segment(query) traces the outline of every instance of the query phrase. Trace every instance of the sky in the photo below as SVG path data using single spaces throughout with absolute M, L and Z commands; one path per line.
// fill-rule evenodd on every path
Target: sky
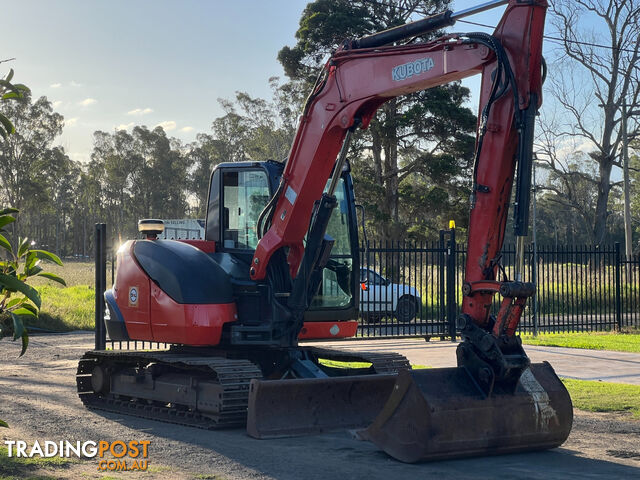
M 65 129 L 58 141 L 73 160 L 88 161 L 92 147 L 92 133 L 97 130 L 112 132 L 117 128 L 130 128 L 134 125 L 163 126 L 168 135 L 190 143 L 198 132 L 209 132 L 212 120 L 224 113 L 217 102 L 219 98 L 232 99 L 236 91 L 244 91 L 255 97 L 270 98 L 268 79 L 273 76 L 285 77 L 276 57 L 283 45 L 294 45 L 300 16 L 308 0 L 237 0 L 232 2 L 217 0 L 183 0 L 179 2 L 163 0 L 112 0 L 108 1 L 64 0 L 23 0 L 3 5 L 3 44 L 0 60 L 15 57 L 13 61 L 0 64 L 0 75 L 12 68 L 16 71 L 13 81 L 28 84 L 35 98 L 44 95 L 53 103 L 54 109 L 65 117 Z M 502 7 L 468 19 L 495 25 L 503 12 Z M 475 110 L 479 78 L 464 81 L 472 90 L 473 97 L 470 106 Z M 455 12 L 482 2 L 472 0 L 456 0 L 452 8 Z M 453 28 L 457 31 L 483 30 L 460 23 Z

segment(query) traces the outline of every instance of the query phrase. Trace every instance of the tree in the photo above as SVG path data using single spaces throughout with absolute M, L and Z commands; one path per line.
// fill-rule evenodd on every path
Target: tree
M 548 169 L 546 163 L 542 163 L 543 170 L 547 170 L 546 181 L 542 186 L 543 194 L 539 201 L 538 207 L 540 211 L 538 225 L 542 225 L 542 236 L 538 235 L 538 243 L 545 244 L 544 232 L 553 229 L 553 234 L 546 237 L 552 236 L 555 244 L 560 238 L 560 244 L 564 244 L 595 243 L 594 232 L 591 227 L 595 213 L 598 195 L 596 186 L 591 180 L 597 173 L 595 166 L 586 160 L 587 155 L 579 151 L 566 161 L 566 165 L 558 164 L 557 170 Z
M 217 149 L 221 157 L 221 161 L 264 160 L 270 159 L 279 161 L 285 159 L 289 151 L 297 125 L 297 117 L 302 105 L 301 83 L 290 83 L 280 84 L 278 77 L 272 77 L 269 81 L 273 94 L 271 100 L 255 98 L 244 92 L 237 92 L 234 101 L 226 100 L 218 100 L 225 111 L 225 116 L 215 119 L 212 125 L 213 136 L 218 142 Z
M 21 207 L 32 192 L 30 181 L 35 177 L 36 165 L 46 153 L 52 151 L 55 138 L 62 132 L 63 118 L 60 114 L 53 112 L 51 104 L 46 97 L 41 97 L 32 103 L 30 93 L 26 93 L 15 101 L 2 103 L 2 113 L 12 119 L 16 129 L 16 133 L 8 137 L 0 147 L 0 195 L 5 202 L 17 208 Z
M 552 23 L 561 39 L 560 45 L 550 69 L 550 93 L 557 102 L 558 112 L 547 114 L 542 123 L 541 147 L 538 155 L 550 171 L 563 175 L 567 170 L 567 153 L 583 152 L 582 161 L 596 165 L 596 174 L 587 173 L 583 168 L 570 174 L 593 185 L 597 193 L 594 209 L 590 218 L 593 240 L 601 246 L 607 239 L 607 221 L 611 210 L 610 197 L 612 189 L 619 184 L 611 180 L 613 166 L 622 168 L 621 155 L 622 130 L 620 124 L 620 113 L 623 106 L 640 107 L 640 72 L 638 68 L 640 57 L 640 2 L 633 0 L 606 1 L 602 0 L 558 0 L 551 5 Z M 631 135 L 637 135 L 639 131 L 636 122 L 631 131 Z M 587 166 L 588 173 L 594 170 Z
M 85 182 L 86 188 L 91 188 L 99 199 L 98 209 L 112 226 L 114 236 L 118 238 L 135 236 L 137 229 L 137 220 L 143 218 L 180 218 L 185 216 L 187 208 L 187 176 L 189 165 L 189 158 L 182 153 L 183 148 L 177 140 L 169 138 L 161 127 L 150 130 L 144 126 L 135 126 L 131 134 L 123 130 L 112 134 L 100 131 L 94 132 L 94 143 L 88 177 Z
M 630 156 L 631 177 L 632 181 L 630 194 L 631 198 L 631 206 L 632 222 L 634 226 L 634 230 L 639 237 L 640 235 L 640 139 L 635 139 L 635 141 L 631 143 L 632 154 Z M 640 255 L 640 242 L 636 242 L 633 247 L 633 251 L 634 255 Z
M 367 132 L 362 132 L 351 150 L 350 159 L 354 168 L 354 179 L 357 197 L 366 207 L 376 226 L 375 236 L 385 240 L 400 240 L 411 226 L 410 234 L 416 238 L 426 238 L 433 231 L 443 226 L 442 217 L 452 209 L 460 208 L 468 200 L 469 186 L 461 174 L 471 166 L 476 120 L 472 112 L 463 106 L 469 95 L 468 90 L 455 83 L 390 100 L 382 106 Z M 308 5 L 304 11 L 296 34 L 297 42 L 294 47 L 284 47 L 277 55 L 287 75 L 294 81 L 309 85 L 321 67 L 323 58 L 347 37 L 358 37 L 405 23 L 414 15 L 426 15 L 444 10 L 448 2 L 411 0 L 375 1 L 316 0 Z M 468 214 L 459 212 L 458 223 L 464 225 Z
M 279 161 L 285 159 L 295 134 L 298 113 L 302 104 L 302 94 L 298 84 L 291 82 L 281 84 L 277 77 L 273 77 L 268 80 L 272 90 L 272 98 L 268 100 L 252 97 L 244 92 L 236 92 L 235 100 L 218 100 L 226 114 L 212 121 L 212 134 L 198 134 L 195 142 L 186 146 L 185 152 L 190 168 L 188 183 L 189 187 L 190 201 L 195 204 L 195 213 L 200 219 L 206 215 L 207 196 L 211 171 L 218 163 L 249 160 L 261 161 L 270 159 Z
M 195 204 L 195 216 L 198 218 L 205 218 L 206 214 L 207 198 L 211 173 L 214 167 L 223 160 L 218 149 L 219 143 L 213 136 L 201 133 L 196 136 L 196 141 L 187 146 L 187 150 L 186 154 L 191 168 L 188 178 L 188 188 L 192 199 Z
M 79 165 L 67 156 L 62 147 L 53 145 L 56 138 L 62 131 L 64 120 L 61 115 L 53 111 L 51 104 L 45 96 L 33 101 L 29 93 L 25 93 L 22 97 L 14 102 L 2 106 L 2 111 L 12 119 L 16 128 L 16 133 L 7 138 L 0 146 L 0 201 L 21 210 L 20 234 L 34 238 L 42 247 L 50 249 L 61 255 L 66 254 L 64 238 L 68 230 L 72 212 L 76 207 L 74 195 L 80 170 Z M 18 231 L 12 231 L 13 242 L 17 241 Z

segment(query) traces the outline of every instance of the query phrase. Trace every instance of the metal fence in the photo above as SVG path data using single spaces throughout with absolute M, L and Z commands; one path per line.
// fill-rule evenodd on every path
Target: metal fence
M 582 245 L 557 247 L 529 245 L 525 251 L 528 280 L 536 283 L 536 295 L 529 300 L 519 327 L 520 333 L 597 331 L 620 330 L 640 327 L 640 257 L 626 260 L 621 253 L 620 244 L 600 247 Z M 364 251 L 361 263 L 363 269 L 371 269 L 389 278 L 397 285 L 413 287 L 418 292 L 420 307 L 414 320 L 405 321 L 396 309 L 390 309 L 373 323 L 366 313 L 366 300 L 363 304 L 358 336 L 431 335 L 455 337 L 455 319 L 460 312 L 462 300 L 462 288 L 466 258 L 466 249 L 452 238 L 426 249 L 423 244 L 410 243 L 396 244 L 370 244 Z M 501 263 L 508 278 L 512 278 L 515 259 L 515 246 L 507 245 L 502 249 Z M 498 310 L 500 299 L 497 294 L 494 303 L 494 313 Z
M 359 327 L 356 336 L 362 338 L 411 336 L 424 337 L 437 336 L 456 339 L 455 323 L 461 308 L 466 249 L 456 242 L 455 230 L 441 231 L 439 242 L 370 242 L 362 246 L 359 295 L 360 305 Z M 623 330 L 640 327 L 640 256 L 625 260 L 617 243 L 609 246 L 595 247 L 586 245 L 555 247 L 529 245 L 525 253 L 529 279 L 537 284 L 536 295 L 529 300 L 519 327 L 520 332 L 529 333 Z M 106 249 L 106 227 L 100 223 L 96 228 L 96 292 L 104 292 L 107 286 Z M 106 348 L 106 332 L 102 321 L 105 311 L 103 295 L 96 295 L 96 349 Z M 502 251 L 501 262 L 505 275 L 512 277 L 516 247 L 508 245 Z M 110 348 L 164 348 L 163 344 L 130 341 L 110 343 Z M 500 299 L 496 295 L 494 309 L 496 313 Z

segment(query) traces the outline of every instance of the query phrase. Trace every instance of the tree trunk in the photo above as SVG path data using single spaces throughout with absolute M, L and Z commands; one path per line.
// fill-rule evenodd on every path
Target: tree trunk
M 594 226 L 594 239 L 597 245 L 602 246 L 605 242 L 607 230 L 608 206 L 609 196 L 611 188 L 610 179 L 613 161 L 610 157 L 600 159 L 599 164 L 599 169 L 598 192 L 596 206 Z
M 399 218 L 399 195 L 398 158 L 398 143 L 396 127 L 397 107 L 397 103 L 396 99 L 392 99 L 384 105 L 383 110 L 384 114 L 383 135 L 382 145 L 384 154 L 383 173 L 384 199 L 384 205 L 388 219 L 383 229 L 383 238 L 388 241 L 397 241 L 400 239 Z

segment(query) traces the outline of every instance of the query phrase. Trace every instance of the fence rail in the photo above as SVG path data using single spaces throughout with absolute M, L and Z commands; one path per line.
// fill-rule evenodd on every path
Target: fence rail
M 359 325 L 356 336 L 364 338 L 410 336 L 424 337 L 435 336 L 456 338 L 456 319 L 461 309 L 466 250 L 456 242 L 455 230 L 441 231 L 439 242 L 369 242 L 361 247 L 360 272 L 354 272 L 360 279 L 359 299 L 360 303 Z M 600 331 L 640 328 L 640 257 L 625 259 L 621 252 L 619 243 L 602 247 L 578 246 L 553 247 L 529 245 L 525 252 L 529 280 L 536 280 L 536 295 L 528 301 L 519 326 L 520 333 Z M 106 225 L 96 224 L 96 293 L 106 289 Z M 96 349 L 106 349 L 106 333 L 102 319 L 105 313 L 104 297 L 96 294 Z M 508 245 L 501 251 L 499 279 L 512 277 L 515 260 L 515 247 Z M 162 348 L 164 344 L 133 342 L 111 342 L 111 348 Z M 496 294 L 493 311 L 497 312 L 500 300 Z M 111 278 L 113 284 L 114 274 L 112 259 Z
M 558 247 L 529 245 L 525 251 L 528 279 L 536 282 L 536 295 L 529 301 L 518 330 L 525 333 L 595 331 L 619 330 L 630 327 L 640 327 L 640 256 L 626 260 L 621 253 L 620 244 L 599 247 L 582 245 Z M 414 321 L 406 322 L 394 311 L 390 311 L 375 321 L 386 328 L 376 328 L 370 321 L 363 307 L 359 336 L 387 336 L 410 333 L 455 337 L 455 319 L 460 312 L 462 300 L 462 287 L 466 262 L 466 248 L 455 243 L 449 232 L 450 238 L 425 250 L 424 245 L 415 243 L 373 244 L 363 246 L 362 269 L 371 269 L 398 285 L 413 287 L 420 293 L 420 308 Z M 515 246 L 507 245 L 502 250 L 499 277 L 512 278 L 515 259 Z M 497 312 L 500 298 L 494 298 L 494 312 Z M 422 255 L 424 251 L 433 252 L 431 257 Z M 534 267 L 534 257 L 537 262 L 537 271 Z

